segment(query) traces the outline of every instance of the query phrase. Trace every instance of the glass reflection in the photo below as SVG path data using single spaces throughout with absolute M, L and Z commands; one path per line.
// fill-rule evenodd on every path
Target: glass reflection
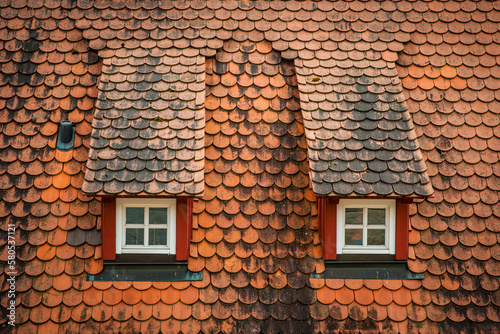
M 368 211 L 368 225 L 385 225 L 385 219 L 386 217 L 385 208 L 369 208 Z
M 345 224 L 348 225 L 362 225 L 363 223 L 363 208 L 345 208 Z
M 144 224 L 144 208 L 136 207 L 127 207 L 126 210 L 126 224 Z
M 385 245 L 385 229 L 368 229 L 367 242 L 368 245 Z
M 168 234 L 167 229 L 150 229 L 149 232 L 149 244 L 152 245 L 167 245 L 167 238 Z
M 126 229 L 126 245 L 144 245 L 144 230 L 142 229 Z
M 149 224 L 164 224 L 166 225 L 168 221 L 168 209 L 166 208 L 150 208 L 149 211 Z
M 345 234 L 345 244 L 348 245 L 362 245 L 363 243 L 363 230 L 361 229 L 346 229 Z

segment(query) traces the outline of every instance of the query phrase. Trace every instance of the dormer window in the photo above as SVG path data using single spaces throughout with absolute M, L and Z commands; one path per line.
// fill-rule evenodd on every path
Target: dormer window
M 412 272 L 408 269 L 407 264 L 409 245 L 409 208 L 412 198 L 390 199 L 369 199 L 363 198 L 349 199 L 327 198 L 317 198 L 319 229 L 325 263 L 325 272 L 311 274 L 312 278 L 336 278 L 344 279 L 348 278 L 371 279 L 424 279 L 422 274 Z
M 396 200 L 365 200 L 353 199 L 351 200 L 343 199 L 339 201 L 337 209 L 337 254 L 395 254 L 395 224 L 396 226 L 395 212 Z
M 323 256 L 325 260 L 336 260 L 339 255 L 355 259 L 357 255 L 364 255 L 360 258 L 365 259 L 375 256 L 385 256 L 394 260 L 406 260 L 408 256 L 409 218 L 409 205 L 413 199 L 353 199 L 317 198 L 320 235 L 324 251 Z
M 116 254 L 175 254 L 176 234 L 176 199 L 136 199 L 129 198 L 123 199 L 119 198 L 116 202 Z
M 191 237 L 193 206 L 193 198 L 126 198 L 104 197 L 102 201 L 102 256 L 104 260 L 133 262 L 156 261 L 187 261 L 189 252 L 189 242 Z

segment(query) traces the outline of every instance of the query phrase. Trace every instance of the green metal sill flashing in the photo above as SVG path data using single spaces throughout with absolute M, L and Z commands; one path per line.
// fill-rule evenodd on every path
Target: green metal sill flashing
M 339 279 L 371 279 L 398 280 L 402 279 L 409 280 L 420 280 L 424 278 L 424 273 L 413 273 L 408 269 L 406 261 L 378 261 L 374 262 L 354 261 L 325 261 L 325 271 L 321 273 L 314 272 L 309 276 L 312 278 Z
M 173 263 L 169 262 L 146 263 L 128 262 L 123 262 L 117 263 L 113 261 L 109 262 L 105 261 L 103 270 L 99 274 L 93 275 L 91 274 L 87 275 L 87 281 L 198 281 L 202 280 L 202 272 L 193 272 L 188 270 L 187 266 L 187 262 L 177 262 Z

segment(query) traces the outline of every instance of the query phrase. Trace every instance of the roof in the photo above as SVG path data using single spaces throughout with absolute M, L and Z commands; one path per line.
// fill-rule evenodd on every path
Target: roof
M 0 2 L 0 217 L 16 226 L 17 278 L 17 333 L 44 332 L 74 333 L 117 332 L 254 332 L 383 333 L 496 332 L 500 322 L 499 277 L 499 122 L 499 2 L 447 2 L 213 1 L 106 2 L 96 1 L 25 1 Z M 144 101 L 165 101 L 155 81 L 159 98 L 123 88 L 108 93 L 108 88 L 157 73 L 162 67 L 142 66 L 155 58 L 166 66 L 175 58 L 206 86 L 174 91 L 176 101 L 186 101 L 186 124 L 172 127 L 179 139 L 194 142 L 188 149 L 196 157 L 204 149 L 203 158 L 181 159 L 183 147 L 173 146 L 178 163 L 186 178 L 175 179 L 183 196 L 195 195 L 193 232 L 188 268 L 203 272 L 202 282 L 87 282 L 85 276 L 102 270 L 100 239 L 100 201 L 83 193 L 84 178 L 102 173 L 97 149 L 98 131 L 113 133 L 121 125 L 111 117 L 116 109 L 125 117 L 130 109 L 120 104 L 125 100 L 142 108 Z M 341 166 L 331 155 L 353 156 L 355 139 L 335 136 L 340 133 L 372 135 L 375 131 L 398 135 L 390 143 L 413 157 L 416 164 L 422 161 L 414 144 L 418 143 L 434 192 L 432 197 L 416 199 L 411 206 L 410 257 L 408 264 L 412 272 L 425 274 L 423 280 L 310 279 L 310 272 L 324 270 L 317 225 L 316 196 L 338 196 L 334 189 L 347 181 L 330 182 L 328 171 Z M 394 117 L 353 123 L 360 111 L 342 102 L 318 116 L 307 105 L 331 100 L 336 91 L 346 102 L 367 100 Z M 385 169 L 400 178 L 390 186 L 399 197 L 409 185 L 415 195 L 428 184 L 424 176 L 403 157 L 387 149 L 402 170 Z M 67 118 L 76 125 L 75 150 L 66 152 L 55 150 L 58 123 Z M 382 82 L 352 86 L 356 91 L 344 92 L 339 81 L 358 79 L 361 72 Z M 138 119 L 150 118 L 145 110 L 130 118 L 121 136 L 141 130 Z M 150 193 L 145 182 L 126 182 L 140 194 L 158 194 L 168 188 L 170 179 Z M 128 144 L 153 145 L 154 140 L 139 136 Z M 159 117 L 169 122 L 147 122 L 171 128 L 170 111 Z M 329 93 L 316 77 L 335 81 Z M 331 129 L 328 120 L 339 115 L 348 116 Z M 354 168 L 359 162 L 347 157 L 341 163 Z M 204 104 L 191 96 L 204 90 Z M 335 138 L 323 150 L 313 145 Z M 319 49 L 328 50 L 331 58 L 321 59 Z M 389 129 L 403 129 L 410 141 Z M 122 193 L 110 184 L 95 191 L 111 188 L 114 195 Z M 203 182 L 198 177 L 200 171 L 189 162 L 202 165 Z M 113 146 L 118 137 L 108 136 L 105 143 Z M 1 306 L 7 305 L 7 294 L 1 293 Z M 325 179 L 332 188 L 320 193 Z M 195 145 L 203 132 L 202 149 Z M 346 144 L 341 148 L 328 146 L 335 142 Z M 154 52 L 167 50 L 159 56 L 142 51 Z M 155 148 L 147 154 L 164 152 Z M 167 54 L 179 48 L 183 53 Z M 299 73 L 311 69 L 313 75 Z M 156 173 L 146 167 L 141 172 Z M 369 75 L 378 69 L 382 75 Z M 9 288 L 2 282 L 2 293 Z

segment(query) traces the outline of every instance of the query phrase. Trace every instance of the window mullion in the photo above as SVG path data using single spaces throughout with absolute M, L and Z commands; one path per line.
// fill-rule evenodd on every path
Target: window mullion
M 363 210 L 363 247 L 367 247 L 367 238 L 368 230 L 367 232 L 368 226 L 367 215 L 368 211 L 367 207 L 364 207 Z
M 385 208 L 386 212 L 385 227 L 385 245 L 389 250 L 390 248 L 390 241 L 391 243 L 390 236 L 390 214 L 391 216 L 390 207 L 388 206 L 386 207 Z
M 122 243 L 122 248 L 125 248 L 126 246 L 126 237 L 127 225 L 126 221 L 127 217 L 126 212 L 127 206 L 124 205 L 123 207 L 122 216 L 123 221 L 122 222 L 122 240 L 121 245 Z
M 145 247 L 148 247 L 149 245 L 149 207 L 147 206 L 145 206 L 145 210 L 144 225 L 145 230 L 144 231 L 144 241 Z

